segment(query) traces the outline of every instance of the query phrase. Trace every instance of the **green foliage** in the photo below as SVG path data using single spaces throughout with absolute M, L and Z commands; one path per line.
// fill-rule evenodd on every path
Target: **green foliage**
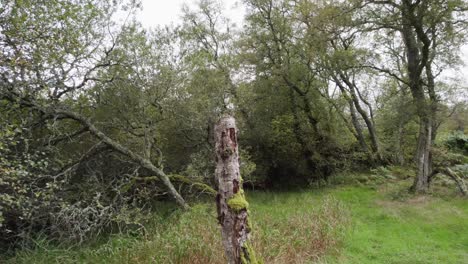
M 454 165 L 463 164 L 468 162 L 468 156 L 451 151 L 445 147 L 441 146 L 443 147 L 433 147 L 432 151 L 433 159 L 434 166 L 439 167 L 449 167 Z
M 157 236 L 139 241 L 152 214 L 164 207 L 159 201 L 170 198 L 160 179 L 120 148 L 112 148 L 90 132 L 77 115 L 123 147 L 165 173 L 184 197 L 199 198 L 201 192 L 214 193 L 213 124 L 223 112 L 235 114 L 239 126 L 240 172 L 244 182 L 254 188 L 309 186 L 323 187 L 331 183 L 350 183 L 358 186 L 347 194 L 366 199 L 354 193 L 366 185 L 376 188 L 380 184 L 414 176 L 414 170 L 390 165 L 412 162 L 419 130 L 416 106 L 407 85 L 406 50 L 398 32 L 402 24 L 399 7 L 381 8 L 398 1 L 359 1 L 279 1 L 246 0 L 247 13 L 244 27 L 239 31 L 223 14 L 219 1 L 202 0 L 195 9 L 184 8 L 182 26 L 145 30 L 135 19 L 134 11 L 142 6 L 135 0 L 14 1 L 4 0 L 0 7 L 0 120 L 0 248 L 31 245 L 36 237 L 46 237 L 46 241 L 79 243 L 105 234 L 128 231 L 129 237 L 116 237 L 98 250 L 77 253 L 69 261 L 82 262 L 90 252 L 90 262 L 98 262 L 100 256 L 109 256 L 109 261 L 146 262 L 182 262 L 198 255 L 200 264 L 220 262 L 219 248 L 207 246 L 211 241 L 219 242 L 209 206 L 196 206 L 192 212 L 160 217 L 160 221 L 175 221 L 171 223 L 154 223 Z M 261 249 L 266 261 L 283 263 L 306 256 L 318 261 L 326 250 L 337 248 L 346 222 L 338 212 L 345 209 L 333 199 L 317 202 L 312 194 L 278 194 L 258 194 L 257 199 L 285 199 L 285 206 L 275 210 L 259 205 L 259 218 L 269 223 L 260 229 L 260 242 L 253 247 Z M 451 67 L 457 60 L 456 50 L 465 42 L 466 28 L 453 20 L 466 18 L 464 1 L 445 0 L 438 3 L 419 1 L 414 5 L 423 19 L 424 33 L 431 37 L 428 62 L 419 82 L 426 91 L 430 84 L 430 72 Z M 450 95 L 459 97 L 458 86 L 436 79 L 436 89 L 431 97 L 437 98 L 437 109 L 433 124 L 448 130 L 463 130 L 466 123 L 466 103 L 452 104 Z M 458 131 L 451 134 L 432 150 L 434 166 L 455 166 L 459 172 L 466 172 L 468 136 Z M 384 158 L 377 162 L 370 126 L 375 128 Z M 311 204 L 301 203 L 302 215 L 294 209 L 300 197 L 321 205 L 320 209 L 312 210 Z M 248 208 L 244 197 L 234 197 L 230 202 L 234 210 Z M 116 16 L 128 13 L 129 19 L 121 25 Z M 352 111 L 358 103 L 364 108 L 353 119 Z M 396 192 L 393 197 L 408 198 L 403 192 Z M 360 174 L 356 172 L 370 169 L 372 173 Z M 62 110 L 77 114 L 67 116 Z M 132 248 L 145 256 L 133 254 Z M 338 171 L 341 175 L 328 178 Z M 206 225 L 211 233 L 204 233 Z M 147 253 L 155 248 L 161 251 Z
M 466 135 L 462 132 L 458 131 L 450 134 L 445 139 L 443 143 L 449 150 L 453 151 L 457 151 L 462 153 L 466 155 L 468 155 L 468 135 Z
M 468 161 L 467 163 L 456 165 L 453 168 L 454 171 L 460 175 L 462 180 L 468 181 Z M 453 181 L 452 182 L 453 184 Z
M 58 179 L 47 175 L 46 172 L 50 170 L 51 162 L 45 152 L 32 151 L 27 153 L 16 152 L 28 140 L 24 136 L 23 128 L 9 124 L 2 124 L 0 135 L 0 229 L 0 248 L 4 249 L 15 242 L 24 239 L 29 239 L 34 229 L 40 227 L 44 227 L 51 219 L 50 215 L 56 213 L 63 202 L 63 198 L 56 193 L 63 187 L 63 179 Z
M 131 193 L 116 193 L 112 194 L 125 179 L 110 179 L 106 180 L 92 175 L 85 177 L 79 173 L 88 174 L 77 166 L 62 168 L 63 164 L 50 153 L 47 149 L 24 152 L 24 148 L 31 139 L 27 137 L 27 129 L 6 124 L 2 126 L 0 154 L 0 211 L 1 215 L 0 224 L 0 248 L 5 249 L 19 245 L 29 246 L 37 236 L 44 235 L 51 239 L 63 242 L 82 242 L 97 235 L 107 232 L 112 227 L 120 230 L 129 229 L 141 231 L 142 225 L 146 220 L 145 215 L 148 211 L 137 205 L 145 203 L 148 195 L 141 186 L 133 187 L 131 191 L 139 190 L 140 194 L 136 195 Z M 92 166 L 89 162 L 86 166 Z
M 392 171 L 390 169 L 383 166 L 380 166 L 374 169 L 371 169 L 371 171 L 374 175 L 382 177 L 389 179 L 394 179 L 396 178 L 392 175 Z
M 242 178 L 244 184 L 250 184 L 254 186 L 257 184 L 264 182 L 265 179 L 258 175 L 257 176 L 256 169 L 256 165 L 253 161 L 253 159 L 248 150 L 247 149 L 249 148 L 243 148 L 239 150 L 240 160 L 240 174 Z
M 271 121 L 271 145 L 275 148 L 275 152 L 283 158 L 285 158 L 289 155 L 294 155 L 292 154 L 300 155 L 300 151 L 301 147 L 297 141 L 295 137 L 293 129 L 294 125 L 293 117 L 290 113 L 286 115 L 278 116 Z M 291 160 L 297 160 L 297 157 L 291 156 Z
M 186 166 L 188 167 L 184 170 L 184 174 L 199 178 L 202 180 L 209 180 L 214 178 L 213 174 L 215 169 L 214 162 L 212 162 L 212 152 L 203 150 L 201 152 L 193 153 L 190 157 L 190 163 Z

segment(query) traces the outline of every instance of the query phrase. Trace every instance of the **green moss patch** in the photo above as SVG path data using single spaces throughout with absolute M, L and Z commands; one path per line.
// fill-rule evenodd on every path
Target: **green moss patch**
M 249 204 L 248 203 L 245 198 L 243 190 L 240 190 L 240 191 L 232 196 L 233 197 L 229 199 L 227 203 L 229 207 L 230 208 L 235 211 L 237 212 L 242 210 L 244 209 L 248 209 Z

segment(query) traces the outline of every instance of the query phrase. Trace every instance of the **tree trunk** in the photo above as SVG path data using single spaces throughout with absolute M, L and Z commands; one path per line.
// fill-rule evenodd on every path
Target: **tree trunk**
M 375 161 L 375 154 L 380 162 L 383 162 L 383 155 L 381 154 L 376 132 L 374 128 L 374 125 L 368 117 L 366 112 L 362 108 L 352 86 L 351 82 L 344 82 L 348 85 L 351 96 L 349 96 L 348 91 L 340 80 L 337 76 L 333 75 L 332 77 L 334 82 L 335 82 L 342 93 L 348 100 L 350 107 L 351 116 L 353 125 L 356 130 L 360 144 L 365 147 L 367 153 L 369 154 L 371 163 Z M 358 121 L 357 116 L 356 109 L 365 122 L 371 139 L 371 145 L 372 153 L 368 150 L 367 145 L 363 137 L 362 132 L 362 128 Z M 340 74 L 340 78 L 344 81 L 345 76 Z
M 291 111 L 294 119 L 293 128 L 293 132 L 295 136 L 297 142 L 301 146 L 302 154 L 307 166 L 308 171 L 314 175 L 315 175 L 316 167 L 312 159 L 313 154 L 313 150 L 311 150 L 309 145 L 303 137 L 306 134 L 301 132 L 301 123 L 297 109 L 297 104 L 294 91 L 290 88 L 289 92 L 291 103 Z
M 336 112 L 342 120 L 344 124 L 348 130 L 355 138 L 359 143 L 361 147 L 361 150 L 369 154 L 370 155 L 367 144 L 366 143 L 364 137 L 362 133 L 362 128 L 360 127 L 357 129 L 361 129 L 359 133 L 355 128 L 356 124 L 354 121 L 358 120 L 354 118 L 358 118 L 357 117 L 354 109 L 352 109 L 350 109 L 351 115 L 351 122 L 349 119 L 345 114 L 343 110 L 337 104 L 334 100 L 323 93 L 318 90 L 320 95 L 325 99 L 327 100 L 329 104 L 335 108 Z M 352 105 L 352 101 L 348 100 L 350 107 L 355 107 Z M 353 111 L 354 110 L 354 114 L 353 116 Z
M 415 156 L 417 167 L 417 176 L 414 181 L 412 188 L 413 191 L 418 192 L 426 192 L 429 187 L 429 176 L 432 172 L 431 159 L 430 150 L 431 152 L 432 138 L 432 123 L 430 118 L 421 118 L 416 157 Z
M 364 138 L 362 128 L 360 123 L 359 122 L 354 105 L 352 100 L 349 100 L 348 102 L 349 104 L 351 117 L 352 123 L 356 131 L 356 137 L 360 143 L 361 149 L 367 153 L 369 153 L 369 150 Z
M 380 146 L 375 127 L 372 119 L 368 116 L 367 112 L 363 109 L 359 101 L 359 98 L 355 91 L 359 89 L 343 74 L 340 74 L 340 77 L 347 86 L 348 86 L 352 101 L 354 102 L 355 109 L 356 109 L 363 119 L 367 127 L 371 141 L 371 145 L 372 151 L 376 154 L 379 161 L 383 163 L 384 159 L 380 149 Z
M 258 263 L 251 245 L 249 237 L 250 232 L 250 228 L 248 220 L 248 204 L 245 198 L 239 168 L 239 160 L 236 123 L 234 118 L 226 115 L 219 120 L 215 127 L 215 138 L 216 142 L 215 146 L 216 156 L 216 169 L 215 174 L 218 181 L 218 193 L 216 198 L 217 206 L 218 220 L 221 227 L 222 239 L 227 259 L 229 264 Z
M 422 80 L 422 73 L 425 68 L 430 67 L 429 54 L 430 40 L 429 42 L 422 26 L 421 17 L 415 14 L 417 5 L 408 0 L 402 1 L 401 14 L 403 23 L 401 33 L 405 44 L 409 85 L 418 113 L 420 129 L 419 127 L 418 143 L 415 158 L 417 169 L 417 175 L 411 190 L 415 192 L 426 192 L 429 187 L 429 177 L 432 173 L 431 148 L 433 141 L 433 132 L 435 91 L 431 91 L 434 87 L 429 87 L 429 100 L 427 100 Z

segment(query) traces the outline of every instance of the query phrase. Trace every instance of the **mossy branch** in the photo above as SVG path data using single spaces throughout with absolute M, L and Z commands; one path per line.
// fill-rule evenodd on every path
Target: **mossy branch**
M 171 181 L 178 182 L 180 183 L 189 185 L 196 188 L 202 192 L 202 193 L 206 193 L 214 197 L 217 193 L 213 188 L 206 184 L 201 182 L 191 180 L 188 177 L 177 174 L 169 174 L 167 175 Z M 148 182 L 155 181 L 160 181 L 160 179 L 156 176 L 146 176 L 144 177 L 136 177 L 132 178 L 130 182 L 121 188 L 122 193 L 123 192 L 127 191 L 138 181 Z

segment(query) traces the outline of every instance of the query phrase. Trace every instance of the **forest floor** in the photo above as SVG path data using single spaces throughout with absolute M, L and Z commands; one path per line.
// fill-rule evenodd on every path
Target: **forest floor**
M 410 184 L 410 179 L 395 179 L 378 180 L 366 174 L 337 176 L 333 186 L 298 191 L 278 192 L 246 191 L 250 206 L 254 246 L 265 263 L 421 263 L 468 263 L 468 200 L 459 196 L 454 186 L 444 187 L 442 183 L 436 183 L 431 194 L 420 196 L 409 195 L 406 190 Z M 196 204 L 190 212 L 173 211 L 168 208 L 156 214 L 146 229 L 146 235 L 115 235 L 105 241 L 69 248 L 54 246 L 44 241 L 37 241 L 37 249 L 31 251 L 21 250 L 15 257 L 7 259 L 6 263 L 195 263 L 224 263 L 219 232 L 213 202 Z

